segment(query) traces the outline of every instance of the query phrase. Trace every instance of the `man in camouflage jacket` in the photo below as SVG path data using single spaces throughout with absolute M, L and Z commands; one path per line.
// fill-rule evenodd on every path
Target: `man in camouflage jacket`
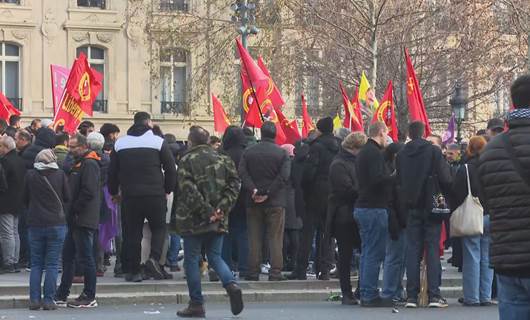
M 205 129 L 194 125 L 190 130 L 188 138 L 190 149 L 181 159 L 178 170 L 178 201 L 176 205 L 176 231 L 184 238 L 184 265 L 190 300 L 188 307 L 176 314 L 181 317 L 205 317 L 203 296 L 201 292 L 199 262 L 201 258 L 201 247 L 205 247 L 209 265 L 217 272 L 230 299 L 232 313 L 237 316 L 243 309 L 242 293 L 231 271 L 221 257 L 221 253 L 224 233 L 228 230 L 228 214 L 234 205 L 240 192 L 241 184 L 233 161 L 228 157 L 220 154 L 207 144 L 209 135 Z

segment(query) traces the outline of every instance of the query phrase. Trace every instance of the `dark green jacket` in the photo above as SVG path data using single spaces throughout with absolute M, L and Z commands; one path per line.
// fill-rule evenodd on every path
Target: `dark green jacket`
M 202 234 L 210 232 L 228 232 L 228 215 L 237 200 L 241 187 L 241 183 L 234 164 L 230 158 L 217 152 L 207 145 L 199 145 L 190 149 L 180 160 L 178 170 L 178 202 L 176 206 L 176 232 L 182 236 Z M 215 223 L 210 223 L 210 218 L 216 209 L 221 209 L 225 216 L 222 221 Z

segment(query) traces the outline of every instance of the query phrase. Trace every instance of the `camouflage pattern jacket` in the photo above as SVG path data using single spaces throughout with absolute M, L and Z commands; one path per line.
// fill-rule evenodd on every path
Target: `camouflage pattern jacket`
M 176 230 L 179 235 L 196 235 L 211 232 L 228 232 L 228 214 L 236 203 L 241 187 L 241 182 L 234 164 L 230 158 L 217 152 L 208 145 L 200 145 L 191 148 L 180 160 L 178 168 L 178 201 L 176 205 Z M 223 220 L 210 224 L 210 218 L 217 209 L 221 210 L 225 215 Z

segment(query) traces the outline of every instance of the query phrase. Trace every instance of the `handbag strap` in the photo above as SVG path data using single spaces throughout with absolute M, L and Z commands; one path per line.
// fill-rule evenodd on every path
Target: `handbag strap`
M 471 195 L 472 195 L 471 190 L 470 179 L 469 175 L 468 164 L 463 165 L 465 166 L 466 176 L 468 191 L 468 196 Z
M 62 201 L 53 187 L 46 176 L 42 175 L 41 176 L 44 180 L 48 186 L 49 186 L 56 198 L 56 199 L 59 203 L 64 214 L 64 206 Z
M 511 142 L 507 133 L 503 133 L 502 135 L 502 139 L 504 143 L 505 150 L 506 150 L 514 167 L 516 172 L 520 175 L 521 179 L 530 187 L 530 173 L 528 170 L 524 169 L 521 163 L 517 157 L 516 158 L 515 150 Z

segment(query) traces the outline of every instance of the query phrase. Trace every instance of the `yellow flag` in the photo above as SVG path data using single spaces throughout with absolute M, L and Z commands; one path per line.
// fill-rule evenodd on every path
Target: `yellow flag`
M 333 122 L 333 126 L 334 130 L 336 130 L 340 128 L 342 128 L 342 122 L 338 114 L 334 117 Z
M 370 84 L 364 72 L 364 70 L 361 75 L 361 78 L 359 88 L 359 100 L 363 103 L 368 107 L 375 109 L 379 108 L 379 103 L 377 99 L 375 97 L 375 93 Z

